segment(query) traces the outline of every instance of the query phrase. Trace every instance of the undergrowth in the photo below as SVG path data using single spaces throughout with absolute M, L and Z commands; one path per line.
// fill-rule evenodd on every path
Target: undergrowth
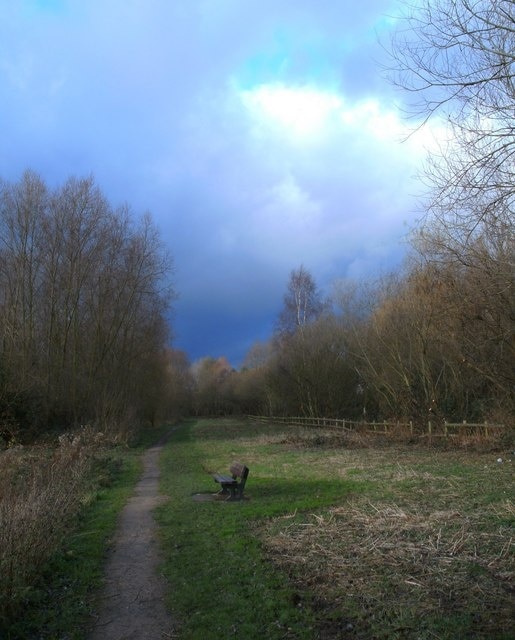
M 11 618 L 29 596 L 34 580 L 67 533 L 71 521 L 80 508 L 86 482 L 93 464 L 93 457 L 89 449 L 81 444 L 64 438 L 57 447 L 51 449 L 40 447 L 16 447 L 0 453 L 2 462 L 0 495 L 0 620 Z

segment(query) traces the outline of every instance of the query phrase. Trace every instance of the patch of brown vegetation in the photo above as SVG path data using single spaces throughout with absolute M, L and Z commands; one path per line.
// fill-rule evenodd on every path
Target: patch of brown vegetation
M 93 462 L 92 447 L 77 434 L 62 436 L 54 447 L 35 446 L 31 447 L 16 446 L 0 452 L 0 619 L 9 619 L 22 604 L 42 566 L 55 551 L 68 530 L 71 520 L 80 508 L 84 495 L 84 486 Z
M 513 429 L 509 427 L 505 430 L 491 429 L 488 433 L 473 431 L 469 433 L 465 428 L 444 438 L 443 430 L 434 433 L 430 436 L 426 434 L 412 433 L 409 428 L 402 426 L 391 428 L 386 432 L 381 431 L 381 424 L 378 423 L 376 432 L 363 428 L 344 429 L 340 427 L 293 427 L 281 434 L 275 436 L 274 441 L 279 444 L 289 445 L 293 448 L 303 449 L 316 447 L 335 448 L 343 447 L 351 449 L 360 448 L 370 448 L 398 446 L 414 446 L 437 450 L 460 450 L 474 452 L 496 451 L 502 448 L 511 447 L 513 443 Z
M 425 511 L 415 504 L 376 504 L 356 500 L 347 506 L 334 508 L 323 514 L 312 514 L 305 518 L 279 518 L 270 523 L 262 533 L 265 546 L 273 562 L 287 572 L 296 586 L 324 616 L 320 638 L 412 638 L 414 632 L 423 629 L 423 619 L 467 612 L 474 626 L 474 638 L 494 638 L 513 629 L 513 580 L 515 573 L 513 558 L 513 531 L 503 523 L 515 515 L 513 504 L 509 501 L 483 514 L 467 515 L 456 509 Z M 497 526 L 484 528 L 481 521 L 498 518 Z

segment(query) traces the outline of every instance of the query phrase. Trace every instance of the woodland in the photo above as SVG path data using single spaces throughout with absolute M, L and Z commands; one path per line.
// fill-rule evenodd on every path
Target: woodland
M 323 298 L 310 271 L 302 265 L 292 270 L 274 333 L 267 342 L 254 344 L 238 371 L 224 358 L 205 358 L 190 364 L 187 354 L 172 348 L 169 307 L 174 300 L 173 263 L 149 215 L 137 219 L 127 207 L 113 208 L 93 178 L 71 178 L 51 189 L 37 173 L 28 169 L 17 182 L 0 182 L 0 425 L 3 441 L 30 439 L 48 431 L 88 425 L 113 433 L 179 416 L 243 414 L 316 416 L 367 419 L 482 421 L 513 425 L 515 332 L 514 260 L 515 146 L 515 21 L 512 1 L 487 2 L 438 0 L 407 11 L 403 25 L 390 44 L 391 60 L 388 76 L 411 100 L 410 109 L 416 123 L 443 116 L 451 134 L 448 141 L 430 155 L 421 178 L 427 186 L 421 219 L 410 235 L 410 251 L 402 270 L 369 282 L 335 281 L 331 297 Z

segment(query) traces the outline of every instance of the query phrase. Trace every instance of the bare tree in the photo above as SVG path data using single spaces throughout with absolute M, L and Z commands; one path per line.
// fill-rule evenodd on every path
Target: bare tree
M 44 244 L 42 239 L 41 222 L 48 213 L 49 194 L 45 185 L 35 173 L 27 171 L 17 184 L 0 183 L 0 372 L 0 414 L 20 414 L 31 413 L 28 400 L 36 396 L 41 380 L 38 364 L 41 358 L 41 344 L 38 332 L 38 312 L 43 264 Z M 32 416 L 37 418 L 37 409 Z
M 197 415 L 218 415 L 230 412 L 231 397 L 229 380 L 230 381 L 232 374 L 232 368 L 225 357 L 214 358 L 210 357 L 206 357 L 194 362 L 191 369 L 195 385 L 193 399 L 193 407 Z
M 283 309 L 280 314 L 278 324 L 278 332 L 281 334 L 291 335 L 300 328 L 304 327 L 318 318 L 323 311 L 324 305 L 312 275 L 302 265 L 297 269 L 292 271 L 290 277 L 284 297 Z
M 135 223 L 126 207 L 114 211 L 91 178 L 81 179 L 72 178 L 51 193 L 35 174 L 27 172 L 17 184 L 1 183 L 0 189 L 0 413 L 31 428 L 51 423 L 63 426 L 88 420 L 96 421 L 108 427 L 128 413 L 138 418 L 154 419 L 163 403 L 157 391 L 166 388 L 168 362 L 164 349 L 169 336 L 165 315 L 173 294 L 169 279 L 171 265 L 149 216 Z
M 426 120 L 438 112 L 451 127 L 452 135 L 449 144 L 439 153 L 434 153 L 428 166 L 427 176 L 432 187 L 431 213 L 439 224 L 440 240 L 448 238 L 451 243 L 460 235 L 461 243 L 472 238 L 481 230 L 481 224 L 490 224 L 492 215 L 507 220 L 513 213 L 515 190 L 514 170 L 515 154 L 515 6 L 513 0 L 422 0 L 421 4 L 407 5 L 407 12 L 392 42 L 393 68 L 392 80 L 414 97 L 409 106 L 410 113 Z
M 194 387 L 194 380 L 191 371 L 191 365 L 188 356 L 184 351 L 172 349 L 166 349 L 167 371 L 165 400 L 167 404 L 165 412 L 166 416 L 174 418 L 183 417 L 191 412 L 192 408 L 192 395 Z
M 414 237 L 414 246 L 419 252 L 422 262 L 437 268 L 434 272 L 447 283 L 443 291 L 447 301 L 447 314 L 462 362 L 485 381 L 486 387 L 495 389 L 507 398 L 514 396 L 507 390 L 513 387 L 512 367 L 506 364 L 515 357 L 513 338 L 514 308 L 515 237 L 513 223 L 515 212 L 515 4 L 513 0 L 423 0 L 413 5 L 407 5 L 407 12 L 393 41 L 394 81 L 413 97 L 410 107 L 411 114 L 425 121 L 438 113 L 445 119 L 451 132 L 449 141 L 430 156 L 424 173 L 430 188 L 426 217 Z M 458 323 L 462 330 L 455 331 Z

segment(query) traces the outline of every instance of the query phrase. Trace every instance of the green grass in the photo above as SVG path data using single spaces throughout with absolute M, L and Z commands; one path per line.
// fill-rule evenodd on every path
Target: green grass
M 202 420 L 185 425 L 174 434 L 162 457 L 162 490 L 172 499 L 158 510 L 165 553 L 164 572 L 170 582 L 169 606 L 180 621 L 180 640 L 244 637 L 251 639 L 411 638 L 451 640 L 465 638 L 506 639 L 513 636 L 509 586 L 513 574 L 513 496 L 511 463 L 496 464 L 497 455 L 394 446 L 355 447 L 299 432 L 229 420 Z M 193 501 L 192 494 L 215 492 L 217 487 L 208 473 L 226 470 L 236 458 L 251 468 L 246 490 L 249 499 L 238 503 Z
M 334 482 L 322 477 L 308 477 L 294 457 L 274 456 L 272 447 L 254 442 L 254 446 L 249 446 L 249 433 L 236 422 L 202 422 L 183 428 L 174 435 L 162 458 L 162 488 L 172 499 L 159 512 L 166 557 L 165 573 L 171 582 L 170 605 L 182 620 L 181 639 L 215 639 L 236 637 L 259 638 L 313 638 L 313 620 L 309 610 L 297 606 L 298 594 L 285 578 L 283 573 L 272 568 L 264 556 L 261 543 L 253 530 L 256 522 L 294 511 L 307 511 L 331 504 L 351 492 L 355 485 L 348 481 Z M 216 502 L 195 502 L 191 496 L 196 492 L 216 492 L 217 486 L 206 471 L 226 470 L 232 460 L 241 458 L 251 469 L 247 487 L 251 499 L 236 503 Z M 277 475 L 284 464 L 293 464 L 295 471 L 277 483 Z
M 162 458 L 162 490 L 172 498 L 169 503 L 159 509 L 158 519 L 161 525 L 166 557 L 165 573 L 171 584 L 170 606 L 182 619 L 181 639 L 214 639 L 235 637 L 260 638 L 314 638 L 313 617 L 308 607 L 299 607 L 298 590 L 290 584 L 282 572 L 274 569 L 264 555 L 261 542 L 254 529 L 257 523 L 292 512 L 307 512 L 325 507 L 342 500 L 357 488 L 353 480 L 327 478 L 323 472 L 317 475 L 310 472 L 305 455 L 281 452 L 276 446 L 254 439 L 252 431 L 242 427 L 241 423 L 226 421 L 211 421 L 183 427 L 171 440 Z M 191 494 L 216 492 L 217 488 L 208 471 L 227 470 L 232 459 L 242 459 L 251 469 L 247 487 L 248 500 L 236 503 L 216 502 L 194 502 Z
M 120 447 L 104 451 L 99 455 L 92 472 L 88 491 L 84 495 L 82 509 L 60 549 L 45 566 L 37 582 L 28 590 L 23 607 L 23 615 L 0 625 L 0 638 L 8 640 L 81 640 L 87 636 L 86 630 L 102 580 L 108 540 L 114 531 L 118 514 L 132 493 L 141 471 L 140 457 L 143 449 L 153 443 L 168 431 L 166 427 L 142 433 L 136 446 L 132 448 Z

